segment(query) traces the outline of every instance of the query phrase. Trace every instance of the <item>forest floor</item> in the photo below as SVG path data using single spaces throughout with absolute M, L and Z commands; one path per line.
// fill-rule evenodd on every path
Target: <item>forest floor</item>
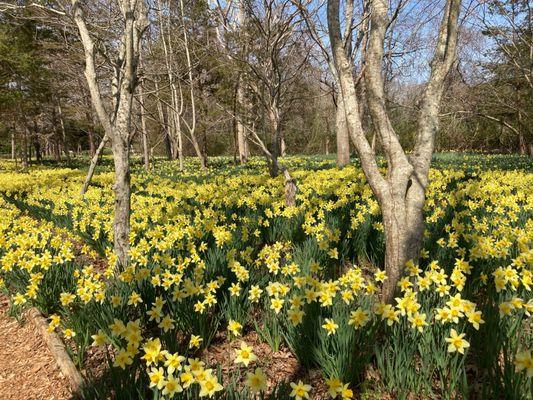
M 67 380 L 63 377 L 56 363 L 46 345 L 32 324 L 25 321 L 21 324 L 15 319 L 7 315 L 9 306 L 6 298 L 0 296 L 0 399 L 5 400 L 66 400 L 71 398 Z

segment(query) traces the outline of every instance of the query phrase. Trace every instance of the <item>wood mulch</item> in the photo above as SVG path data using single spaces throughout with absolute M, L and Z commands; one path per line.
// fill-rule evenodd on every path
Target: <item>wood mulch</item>
M 268 344 L 261 342 L 258 333 L 252 330 L 242 337 L 230 341 L 227 337 L 227 332 L 218 333 L 212 344 L 203 352 L 202 357 L 211 368 L 220 368 L 225 381 L 231 381 L 241 371 L 242 378 L 237 386 L 244 386 L 245 372 L 252 372 L 259 366 L 267 376 L 268 393 L 272 390 L 277 383 L 300 380 L 312 386 L 311 396 L 312 400 L 323 400 L 331 397 L 327 394 L 327 387 L 321 373 L 317 370 L 307 371 L 300 367 L 294 355 L 287 349 L 283 347 L 275 353 Z M 258 360 L 246 368 L 240 367 L 234 363 L 236 349 L 240 348 L 241 341 L 253 347 L 253 351 Z
M 62 375 L 54 359 L 33 324 L 26 322 L 22 324 L 7 315 L 8 307 L 8 300 L 4 297 L 0 297 L 0 399 L 5 400 L 67 400 L 71 398 L 68 382 Z

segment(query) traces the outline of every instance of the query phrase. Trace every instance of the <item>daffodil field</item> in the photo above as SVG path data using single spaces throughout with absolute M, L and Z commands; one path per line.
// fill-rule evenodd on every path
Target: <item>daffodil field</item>
M 48 318 L 50 330 L 59 333 L 86 381 L 84 397 L 88 399 L 323 399 L 330 398 L 531 399 L 533 395 L 532 323 L 533 249 L 533 163 L 525 157 L 442 154 L 435 157 L 427 194 L 425 240 L 419 261 L 408 263 L 394 302 L 386 305 L 379 300 L 380 287 L 387 277 L 383 270 L 384 244 L 379 207 L 357 163 L 343 169 L 335 169 L 333 159 L 294 156 L 283 160 L 299 186 L 295 206 L 285 206 L 283 178 L 270 179 L 263 159 L 253 159 L 247 166 L 234 166 L 230 158 L 214 158 L 206 172 L 199 169 L 195 160 L 189 160 L 183 173 L 174 162 L 158 160 L 148 173 L 139 164 L 133 168 L 130 264 L 124 271 L 115 269 L 112 232 L 114 176 L 110 164 L 100 168 L 84 198 L 78 193 L 86 172 L 82 169 L 43 165 L 22 173 L 10 161 L 0 161 L 0 290 L 10 298 L 14 314 L 34 305 Z M 286 376 L 272 365 L 270 357 L 259 357 L 259 348 L 268 347 L 273 355 L 282 352 L 298 366 Z M 213 349 L 224 345 L 227 350 L 221 363 L 210 362 Z

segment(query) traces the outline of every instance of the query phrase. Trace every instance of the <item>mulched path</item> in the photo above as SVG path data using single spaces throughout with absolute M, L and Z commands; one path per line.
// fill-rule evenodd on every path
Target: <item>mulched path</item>
M 7 315 L 8 303 L 6 297 L 0 297 L 0 399 L 5 400 L 67 400 L 72 398 L 67 381 L 62 375 L 46 345 L 30 322 L 21 324 Z

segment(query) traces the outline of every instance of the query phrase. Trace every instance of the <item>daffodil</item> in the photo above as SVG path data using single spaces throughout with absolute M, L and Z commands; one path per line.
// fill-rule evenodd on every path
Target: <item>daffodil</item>
M 448 348 L 448 352 L 452 353 L 456 351 L 464 355 L 464 350 L 471 345 L 464 339 L 465 333 L 457 334 L 456 330 L 452 328 L 450 332 L 450 337 L 445 339 L 448 344 L 449 342 Z
M 530 350 L 523 350 L 516 354 L 514 362 L 517 373 L 525 370 L 528 378 L 533 377 L 533 359 Z
M 133 364 L 133 358 L 132 358 L 130 353 L 125 349 L 121 348 L 117 353 L 114 360 L 114 366 L 117 367 L 124 369 L 129 365 Z
M 309 399 L 309 394 L 312 388 L 309 384 L 304 384 L 300 379 L 297 383 L 292 382 L 291 381 L 290 386 L 292 389 L 290 396 L 295 398 L 295 400 Z
M 200 384 L 200 389 L 199 396 L 204 397 L 206 396 L 211 397 L 217 392 L 223 390 L 222 385 L 218 381 L 216 377 L 209 373 L 203 380 L 199 382 Z
M 160 367 L 158 368 L 153 367 L 148 373 L 150 383 L 149 387 L 155 387 L 159 390 L 161 390 L 165 384 L 165 374 L 163 368 Z
M 232 320 L 230 320 L 228 324 L 228 330 L 236 337 L 240 336 L 241 334 L 242 326 L 239 322 Z
M 370 315 L 369 312 L 364 310 L 360 308 L 359 307 L 356 311 L 352 311 L 350 314 L 350 318 L 348 322 L 349 325 L 353 325 L 355 329 L 361 328 L 362 327 L 366 325 L 370 319 Z
M 264 372 L 260 368 L 256 368 L 254 372 L 248 372 L 246 376 L 246 384 L 250 389 L 254 393 L 263 392 L 261 391 L 266 391 L 267 387 L 267 378 Z
M 106 337 L 100 329 L 96 334 L 92 335 L 91 337 L 93 340 L 92 346 L 99 347 L 105 345 L 107 340 L 106 341 Z
M 179 382 L 179 378 L 174 377 L 173 375 L 169 375 L 164 382 L 163 391 L 162 389 L 162 394 L 167 397 L 170 398 L 174 397 L 176 393 L 180 393 L 184 390 L 183 389 Z
M 182 367 L 181 363 L 185 361 L 185 357 L 182 356 L 176 353 L 173 354 L 166 352 L 165 355 L 166 360 L 165 361 L 164 366 L 167 367 L 167 372 L 172 375 L 175 371 L 179 371 L 183 368 Z
M 252 352 L 253 348 L 252 347 L 247 345 L 245 342 L 241 342 L 241 344 L 240 349 L 235 350 L 236 357 L 234 361 L 236 363 L 242 363 L 246 368 L 249 364 L 249 363 L 257 360 L 257 356 Z
M 331 398 L 336 398 L 339 394 L 342 389 L 343 384 L 342 383 L 339 379 L 335 378 L 331 378 L 331 379 L 326 380 L 326 384 L 328 387 L 328 393 Z
M 321 327 L 327 331 L 327 335 L 329 336 L 335 333 L 339 326 L 335 323 L 333 319 L 327 318 L 324 321 L 326 322 Z
M 199 348 L 201 343 L 203 340 L 200 336 L 196 335 L 191 335 L 189 343 L 189 348 L 191 349 L 195 348 Z

